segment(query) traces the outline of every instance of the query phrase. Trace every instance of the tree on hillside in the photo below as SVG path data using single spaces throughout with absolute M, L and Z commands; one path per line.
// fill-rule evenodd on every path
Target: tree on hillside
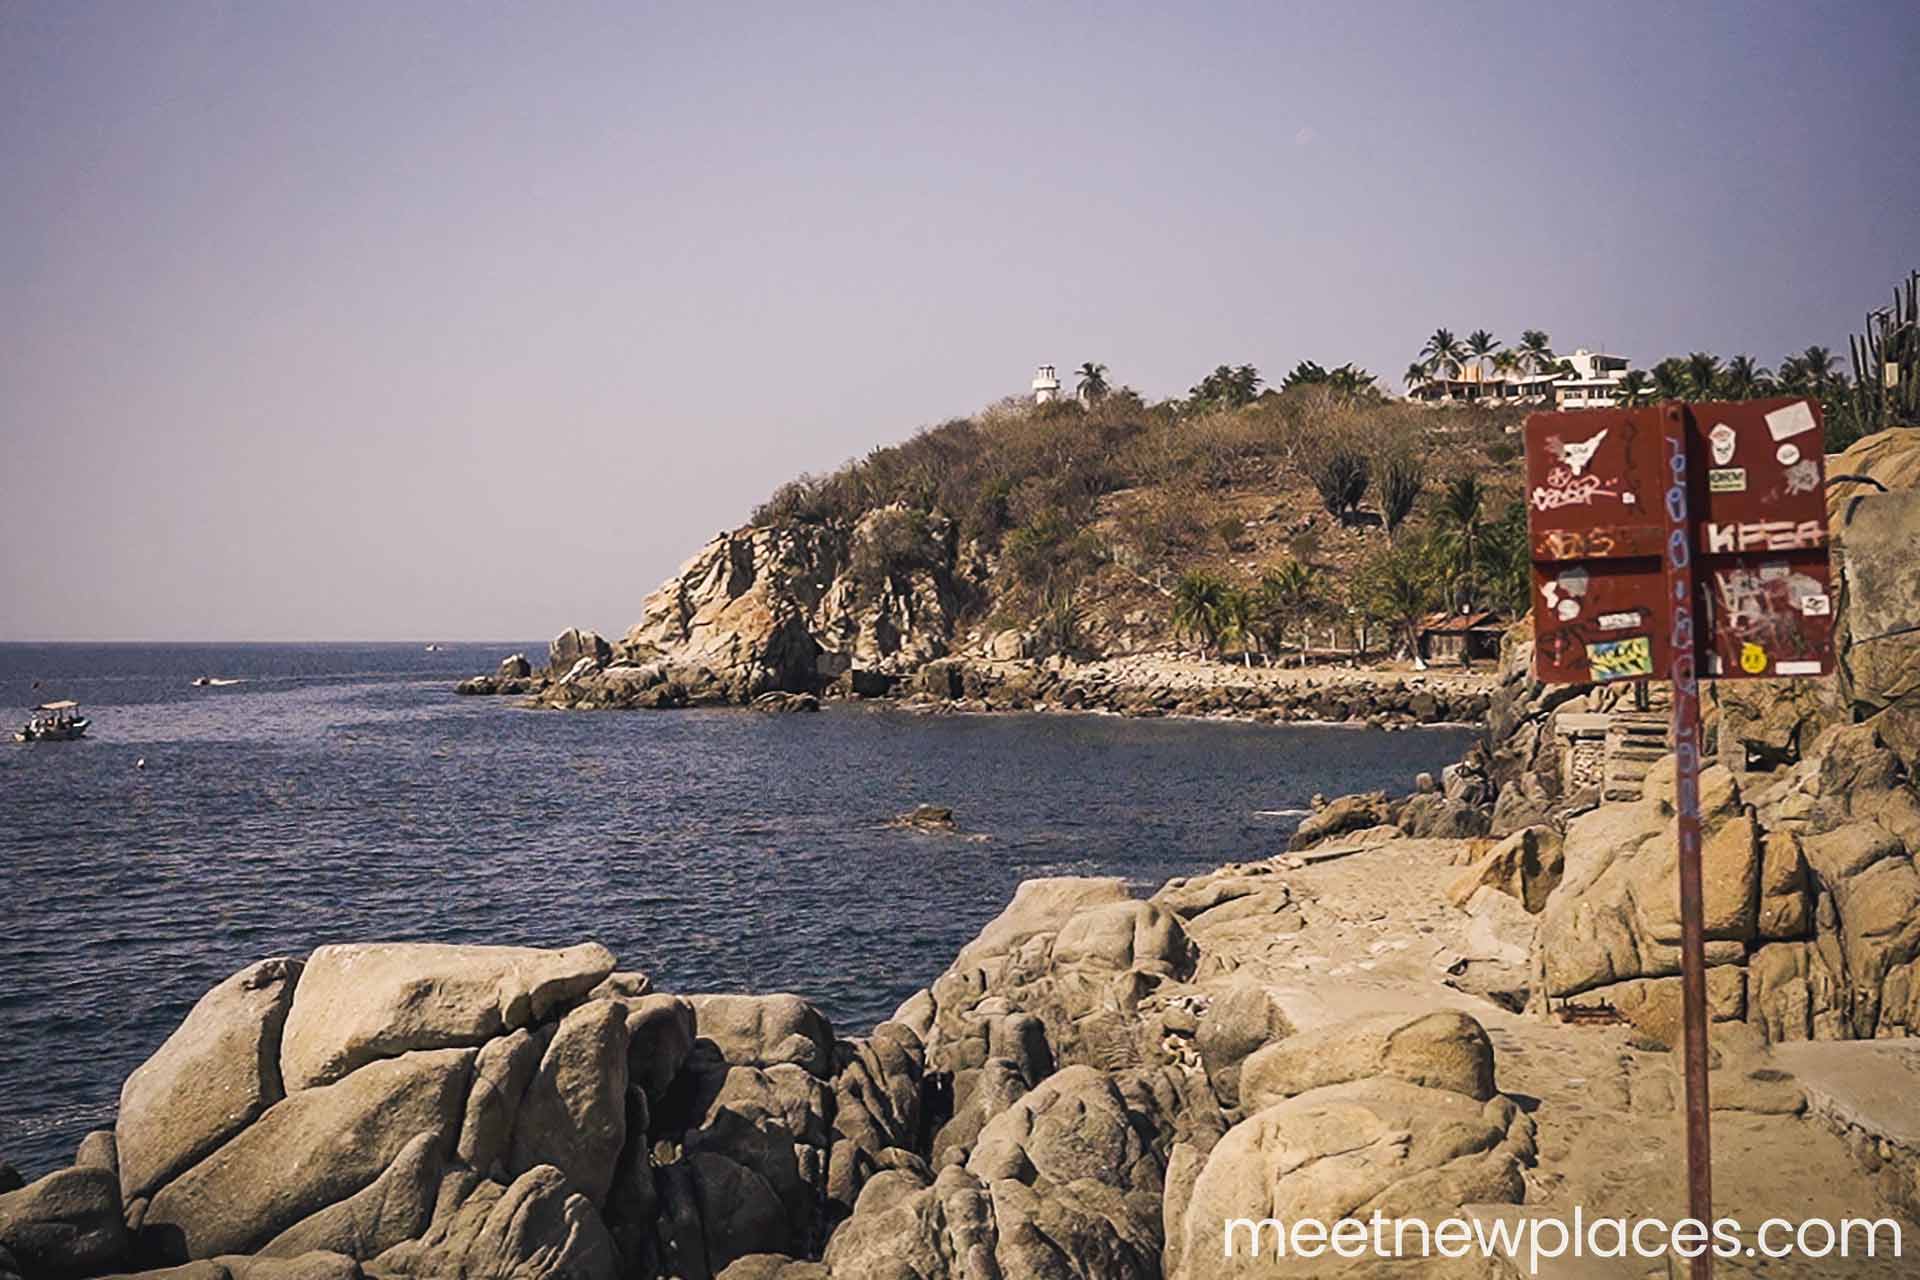
M 1417 542 L 1408 542 L 1382 551 L 1363 564 L 1355 578 L 1356 600 L 1370 617 L 1388 625 L 1398 637 L 1406 654 L 1418 655 L 1418 628 L 1436 602 L 1433 571 L 1424 547 Z
M 1430 337 L 1420 353 L 1427 369 L 1436 376 L 1452 378 L 1459 374 L 1466 349 L 1449 329 L 1442 328 L 1436 330 Z
M 1213 407 L 1236 408 L 1250 404 L 1257 396 L 1263 381 L 1257 369 L 1250 364 L 1234 367 L 1223 364 L 1217 367 L 1189 392 L 1189 397 L 1197 405 Z
M 1351 522 L 1365 496 L 1370 480 L 1370 467 L 1367 457 L 1354 448 L 1336 445 L 1308 458 L 1305 465 L 1308 476 L 1319 495 L 1326 510 L 1344 525 Z
M 1518 349 L 1522 365 L 1526 372 L 1534 374 L 1544 373 L 1554 367 L 1556 358 L 1550 344 L 1549 336 L 1545 331 L 1529 329 L 1523 331 Z
M 1428 381 L 1429 377 L 1429 367 L 1423 362 L 1417 361 L 1410 364 L 1403 375 L 1403 379 L 1409 392 Z
M 1493 356 L 1503 345 L 1487 330 L 1480 328 L 1467 337 L 1467 351 L 1484 374 L 1490 365 Z
M 1288 624 L 1297 624 L 1301 633 L 1301 666 L 1305 661 L 1311 615 L 1323 602 L 1320 571 L 1297 560 L 1291 560 L 1263 575 L 1254 597 L 1256 613 L 1270 629 L 1277 649 L 1284 640 Z
M 1491 604 L 1511 615 L 1523 614 L 1529 606 L 1531 589 L 1531 556 L 1526 503 L 1516 499 L 1509 503 L 1501 518 L 1485 525 L 1481 536 L 1479 562 L 1485 591 Z
M 1106 396 L 1110 388 L 1106 377 L 1108 370 L 1106 365 L 1089 361 L 1082 364 L 1076 372 L 1077 380 L 1077 391 L 1081 400 L 1090 406 L 1096 404 Z
M 1448 578 L 1450 603 L 1457 600 L 1471 607 L 1478 599 L 1478 566 L 1484 522 L 1487 490 L 1476 474 L 1464 473 L 1450 479 L 1434 514 L 1436 529 L 1435 544 Z M 1458 590 L 1464 584 L 1464 594 Z
M 1205 651 L 1216 652 L 1229 625 L 1228 597 L 1231 589 L 1221 578 L 1203 571 L 1195 570 L 1185 574 L 1178 580 L 1173 593 L 1172 621 L 1177 630 L 1199 641 Z
M 1417 454 L 1406 448 L 1397 448 L 1378 461 L 1378 491 L 1384 528 L 1390 543 L 1411 513 L 1425 484 L 1424 464 Z

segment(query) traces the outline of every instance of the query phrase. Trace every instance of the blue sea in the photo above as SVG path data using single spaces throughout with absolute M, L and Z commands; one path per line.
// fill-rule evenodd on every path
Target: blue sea
M 1397 787 L 1460 756 L 1471 734 L 1056 715 L 930 716 L 871 706 L 831 706 L 820 715 L 772 716 L 738 710 L 566 713 L 523 710 L 507 699 L 455 697 L 452 684 L 517 648 L 539 655 L 543 644 L 455 645 L 431 652 L 420 645 L 0 645 L 0 702 L 19 720 L 35 702 L 77 697 L 94 721 L 81 743 L 15 745 L 0 734 L 0 858 L 5 884 L 0 947 L 0 1154 L 30 1176 L 67 1162 L 85 1131 L 111 1125 L 120 1084 L 214 982 L 256 959 L 340 941 L 396 938 L 557 946 L 595 938 L 667 990 L 799 991 L 818 1002 L 844 1033 L 862 1032 L 933 978 L 1027 876 L 1117 873 L 1150 890 L 1166 878 L 1280 850 L 1312 794 Z M 921 801 L 951 806 L 967 839 L 889 829 L 886 820 Z M 224 687 L 193 687 L 202 674 L 240 681 Z

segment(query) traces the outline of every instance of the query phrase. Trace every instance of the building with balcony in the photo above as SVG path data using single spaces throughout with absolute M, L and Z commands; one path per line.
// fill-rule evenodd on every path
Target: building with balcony
M 1535 372 L 1493 371 L 1471 360 L 1451 376 L 1431 378 L 1408 389 L 1407 398 L 1421 403 L 1440 404 L 1474 403 L 1548 405 L 1563 409 L 1609 407 L 1617 402 L 1617 387 L 1631 364 L 1626 357 L 1581 349 L 1560 358 L 1557 368 Z

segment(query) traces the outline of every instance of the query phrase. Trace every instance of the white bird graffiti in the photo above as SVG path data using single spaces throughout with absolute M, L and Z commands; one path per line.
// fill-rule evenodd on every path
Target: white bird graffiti
M 1561 459 L 1575 476 L 1582 475 L 1594 456 L 1600 444 L 1608 433 L 1608 429 L 1603 429 L 1588 440 L 1569 443 L 1561 443 L 1560 448 Z

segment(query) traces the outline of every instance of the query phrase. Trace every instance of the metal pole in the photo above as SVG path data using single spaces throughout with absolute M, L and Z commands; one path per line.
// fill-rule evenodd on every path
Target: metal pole
M 1667 404 L 1661 414 L 1670 475 L 1664 505 L 1668 538 L 1665 561 L 1671 647 L 1672 723 L 1675 756 L 1680 914 L 1682 923 L 1683 1045 L 1690 1216 L 1702 1223 L 1712 1224 L 1710 1118 L 1699 785 L 1701 750 L 1699 695 L 1695 665 L 1693 526 L 1689 511 L 1688 413 L 1681 405 Z M 1689 1262 L 1692 1280 L 1711 1280 L 1712 1253 L 1704 1251 Z

